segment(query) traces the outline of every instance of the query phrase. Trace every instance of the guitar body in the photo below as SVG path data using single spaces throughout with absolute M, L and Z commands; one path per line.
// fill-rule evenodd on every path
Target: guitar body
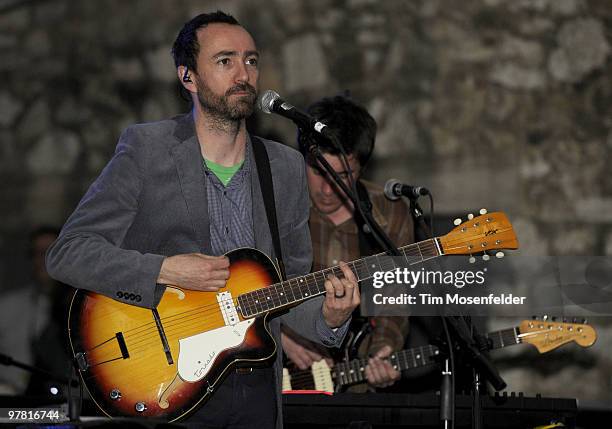
M 211 395 L 228 371 L 235 366 L 256 366 L 271 358 L 276 353 L 276 346 L 267 326 L 267 315 L 244 320 L 239 310 L 233 308 L 239 295 L 279 282 L 278 273 L 269 258 L 258 250 L 243 248 L 227 253 L 230 260 L 230 276 L 226 287 L 217 292 L 199 292 L 171 287 L 167 288 L 156 310 L 167 341 L 167 354 L 152 310 L 122 303 L 99 294 L 78 290 L 72 300 L 69 316 L 69 338 L 82 381 L 97 405 L 108 416 L 144 416 L 176 421 L 196 410 Z

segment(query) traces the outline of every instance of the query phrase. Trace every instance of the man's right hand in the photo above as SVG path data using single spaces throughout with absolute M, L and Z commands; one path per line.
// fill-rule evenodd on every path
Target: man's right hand
M 229 277 L 229 259 L 224 256 L 211 256 L 197 253 L 172 256 L 164 259 L 157 282 L 161 284 L 172 285 L 187 289 L 214 292 L 225 286 L 226 282 Z
M 317 362 L 323 359 L 323 356 L 316 351 L 307 348 L 295 341 L 288 335 L 283 332 L 281 334 L 281 341 L 283 350 L 291 361 L 300 369 L 303 370 L 310 368 L 314 362 Z M 328 365 L 332 365 L 334 361 L 326 359 Z

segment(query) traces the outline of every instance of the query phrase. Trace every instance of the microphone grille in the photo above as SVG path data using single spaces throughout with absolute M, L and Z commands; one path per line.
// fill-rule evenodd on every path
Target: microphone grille
M 400 183 L 397 179 L 390 179 L 385 183 L 384 190 L 384 195 L 390 200 L 396 200 L 400 198 L 400 197 L 394 190 L 397 184 L 401 184 Z
M 261 96 L 259 101 L 259 105 L 260 109 L 265 113 L 270 114 L 273 110 L 273 106 L 275 101 L 280 98 L 279 94 L 272 90 L 266 90 Z

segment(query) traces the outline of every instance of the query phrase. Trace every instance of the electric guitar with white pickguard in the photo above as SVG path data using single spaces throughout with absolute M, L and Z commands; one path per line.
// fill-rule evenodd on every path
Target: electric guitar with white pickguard
M 68 324 L 71 347 L 83 382 L 95 403 L 107 416 L 152 417 L 175 421 L 185 417 L 203 404 L 233 366 L 253 366 L 273 357 L 277 347 L 267 327 L 267 319 L 273 313 L 325 293 L 324 283 L 328 274 L 341 275 L 340 267 L 334 267 L 281 282 L 274 264 L 266 255 L 255 249 L 243 248 L 228 252 L 230 276 L 225 287 L 217 292 L 200 292 L 168 286 L 156 310 L 127 305 L 97 293 L 78 290 L 72 299 Z M 399 248 L 406 264 L 411 265 L 444 255 L 470 255 L 477 252 L 518 248 L 518 243 L 511 224 L 503 213 L 497 212 L 478 216 L 453 229 L 449 234 Z M 375 271 L 389 271 L 396 268 L 392 258 L 380 253 L 347 263 L 360 281 L 372 277 Z

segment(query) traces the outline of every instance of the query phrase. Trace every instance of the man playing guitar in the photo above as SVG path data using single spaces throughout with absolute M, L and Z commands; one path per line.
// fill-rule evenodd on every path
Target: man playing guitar
M 187 400 L 190 384 L 187 375 L 198 378 L 232 349 L 219 349 L 199 357 L 197 349 L 228 340 L 215 334 L 222 328 L 230 335 L 245 335 L 242 344 L 251 341 L 253 330 L 241 334 L 240 325 L 251 323 L 245 312 L 247 304 L 237 305 L 233 296 L 226 307 L 236 305 L 233 313 L 225 312 L 225 285 L 240 280 L 225 254 L 237 248 L 256 248 L 275 258 L 280 257 L 273 244 L 275 232 L 280 239 L 282 257 L 288 278 L 308 273 L 311 266 L 311 249 L 308 225 L 308 202 L 304 164 L 300 153 L 283 145 L 251 136 L 246 130 L 245 119 L 252 114 L 257 95 L 260 56 L 252 36 L 231 16 L 220 12 L 199 15 L 185 24 L 174 43 L 173 53 L 178 79 L 194 104 L 191 112 L 165 121 L 129 126 L 121 136 L 114 156 L 87 192 L 47 254 L 47 267 L 51 276 L 70 285 L 105 296 L 87 295 L 85 299 L 108 306 L 117 301 L 148 309 L 146 326 L 122 329 L 107 340 L 81 351 L 77 348 L 88 341 L 71 341 L 84 380 L 100 381 L 90 392 L 107 414 L 153 416 L 177 419 L 193 413 L 187 423 L 198 427 L 269 428 L 282 427 L 280 396 L 281 352 L 269 366 L 222 369 L 219 377 L 205 383 L 202 391 L 211 396 L 204 408 L 198 400 Z M 341 279 L 330 275 L 324 283 L 326 294 L 306 302 L 273 319 L 263 329 L 280 343 L 280 320 L 296 331 L 327 346 L 339 346 L 346 332 L 351 312 L 359 305 L 360 297 L 353 272 L 344 264 Z M 216 294 L 226 319 L 224 327 L 173 341 L 172 321 L 183 316 L 177 311 L 169 315 L 164 313 L 170 304 L 199 299 L 203 294 Z M 163 380 L 156 389 L 140 389 L 144 399 L 129 398 L 127 394 L 165 370 L 176 376 Z M 263 196 L 271 191 L 284 210 L 277 210 L 277 232 L 269 222 Z M 83 331 L 93 338 L 104 326 L 116 319 L 114 315 L 100 322 L 84 324 Z M 93 362 L 98 352 L 111 343 L 119 357 Z M 100 380 L 110 376 L 112 365 L 125 365 L 125 374 L 110 384 Z M 273 189 L 264 189 L 257 172 L 267 168 L 271 173 Z M 204 323 L 210 315 L 210 305 L 184 324 Z M 260 164 L 254 153 L 257 145 L 263 146 L 270 165 Z M 161 359 L 162 366 L 146 370 L 143 378 L 135 375 L 154 359 Z M 244 294 L 256 311 L 265 304 Z M 200 366 L 194 371 L 181 371 L 182 363 Z M 176 404 L 181 404 L 175 414 L 164 414 Z M 88 303 L 74 317 L 93 309 Z M 150 334 L 136 338 L 139 329 Z M 113 385 L 129 380 L 124 387 Z M 138 360 L 138 351 L 146 357 Z
M 339 260 L 352 260 L 382 251 L 370 235 L 364 235 L 361 229 L 362 222 L 347 199 L 308 152 L 309 139 L 314 139 L 324 156 L 340 177 L 347 181 L 348 173 L 342 164 L 338 150 L 326 139 L 314 134 L 301 132 L 298 137 L 300 149 L 307 160 L 307 175 L 311 204 L 309 220 L 313 245 L 314 272 L 337 264 Z M 362 197 L 369 198 L 373 205 L 373 215 L 397 246 L 413 243 L 414 239 L 413 222 L 407 205 L 402 201 L 393 202 L 385 199 L 382 188 L 359 178 L 373 152 L 376 134 L 376 123 L 367 110 L 346 97 L 337 96 L 320 100 L 309 107 L 308 113 L 336 131 L 348 157 L 348 161 Z M 365 371 L 368 382 L 372 387 L 388 387 L 401 376 L 384 358 L 402 348 L 408 329 L 408 317 L 377 316 L 369 320 L 372 330 L 360 348 L 360 356 L 371 355 Z M 290 360 L 300 369 L 305 369 L 325 357 L 332 363 L 327 352 L 285 328 L 282 336 L 283 348 Z

